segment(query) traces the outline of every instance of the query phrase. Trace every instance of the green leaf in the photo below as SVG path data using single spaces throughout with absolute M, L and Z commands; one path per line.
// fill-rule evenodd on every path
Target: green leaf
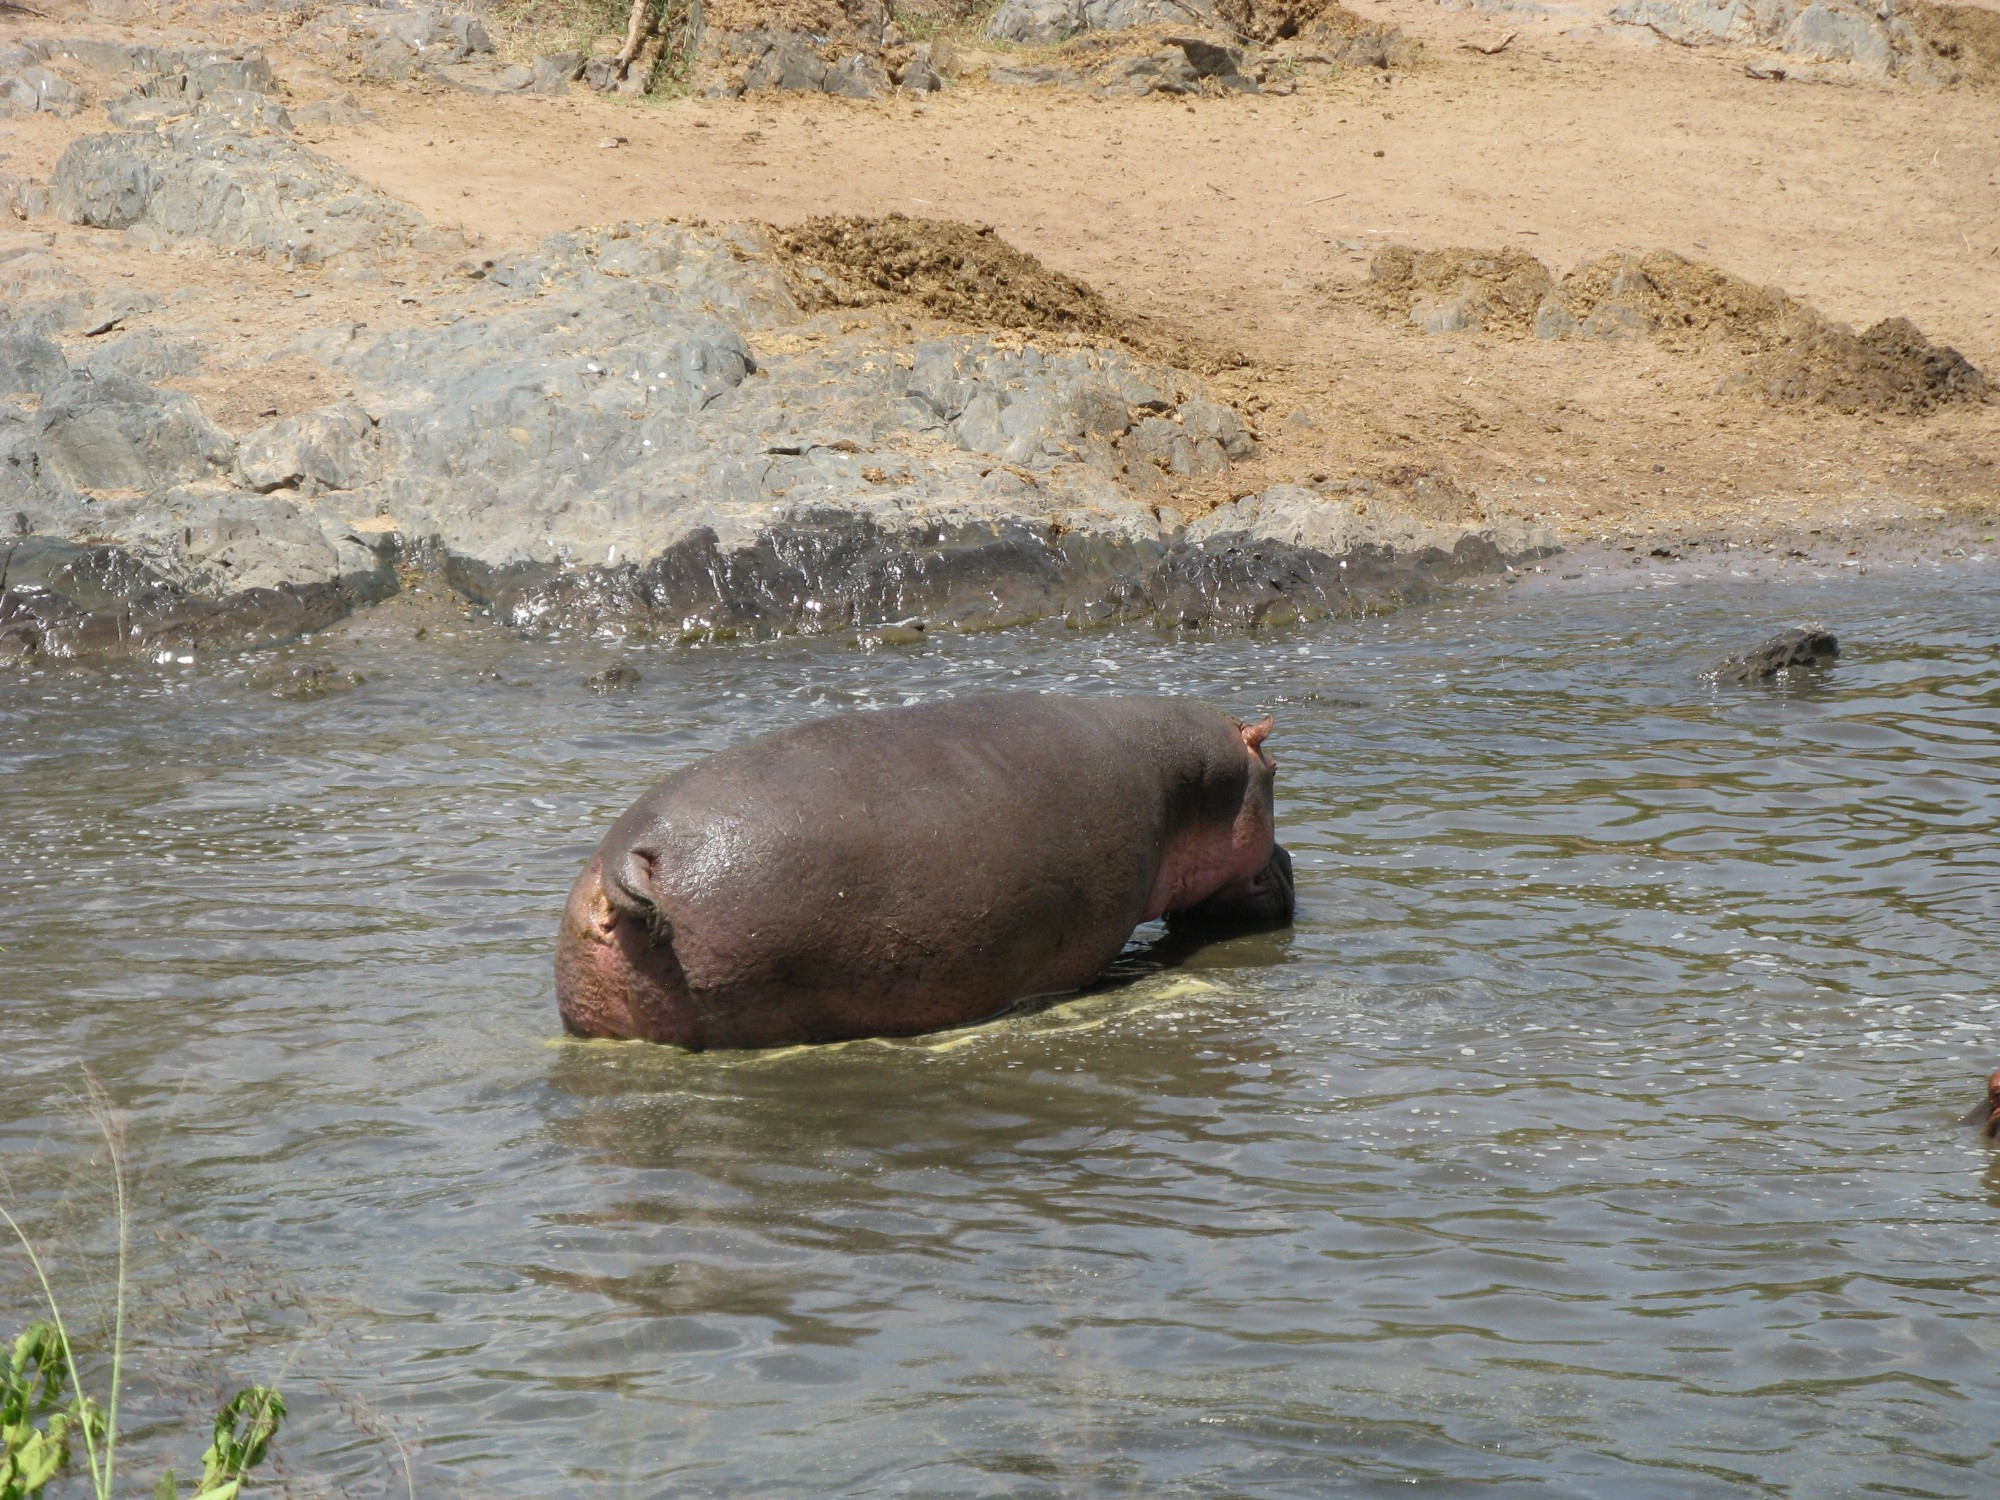
M 203 1474 L 194 1500 L 234 1500 L 237 1486 L 252 1468 L 261 1463 L 287 1412 L 281 1393 L 272 1388 L 252 1387 L 239 1391 L 216 1415 L 213 1443 L 203 1455 Z

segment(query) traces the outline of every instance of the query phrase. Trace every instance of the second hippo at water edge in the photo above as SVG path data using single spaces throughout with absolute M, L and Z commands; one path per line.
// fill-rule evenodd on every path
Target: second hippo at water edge
M 1294 913 L 1290 856 L 1275 842 L 1270 719 L 1248 725 L 1187 699 L 1023 694 L 983 696 L 819 719 L 730 748 L 665 778 L 615 822 L 573 887 L 563 919 L 555 964 L 563 1024 L 578 1036 L 639 1038 L 691 1048 L 764 1046 L 922 1032 L 987 1018 L 1026 998 L 1073 990 L 1100 975 L 1142 921 L 1239 929 L 1282 927 Z

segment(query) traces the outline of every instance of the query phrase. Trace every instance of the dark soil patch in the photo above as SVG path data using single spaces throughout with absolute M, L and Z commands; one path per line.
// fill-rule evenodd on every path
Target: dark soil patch
M 1094 289 L 1004 242 L 991 228 L 893 214 L 879 218 L 826 216 L 772 232 L 795 296 L 808 311 L 831 306 L 859 307 L 890 301 L 911 301 L 933 316 L 983 328 L 1118 338 L 1124 321 Z
M 1088 284 L 1052 269 L 1000 238 L 990 227 L 892 214 L 880 218 L 825 216 L 769 232 L 795 299 L 808 311 L 906 302 L 937 318 L 983 330 L 1012 330 L 1027 334 L 1122 343 L 1149 357 L 1202 372 L 1243 365 L 1242 356 L 1117 309 Z

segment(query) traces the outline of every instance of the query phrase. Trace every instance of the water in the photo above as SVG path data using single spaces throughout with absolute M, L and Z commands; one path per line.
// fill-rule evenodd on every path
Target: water
M 369 684 L 314 704 L 274 700 L 237 663 L 36 672 L 0 680 L 0 1191 L 43 1240 L 86 1322 L 110 1263 L 103 1154 L 77 1096 L 86 1063 L 124 1119 L 134 1180 L 135 1484 L 176 1434 L 184 1472 L 211 1386 L 275 1379 L 293 1400 L 280 1477 L 289 1493 L 515 1496 L 1299 1496 L 1369 1494 L 1991 1496 L 2000 1484 L 2000 1156 L 1954 1123 L 2000 1055 L 2000 574 L 1497 589 L 1381 620 L 1206 641 L 1046 628 L 867 654 L 811 642 L 651 653 L 629 698 L 584 692 L 607 649 L 434 632 L 424 646 L 365 636 L 337 651 Z M 1133 957 L 1114 986 L 1069 1004 L 941 1038 L 736 1057 L 557 1042 L 549 959 L 562 893 L 604 824 L 650 781 L 688 758 L 815 712 L 991 686 L 1182 692 L 1279 720 L 1280 824 L 1301 878 L 1296 932 L 1220 945 L 1175 968 Z M 1701 663 L 1811 614 L 1838 628 L 1850 652 L 1824 682 L 1763 691 L 1704 686 Z M 18 1256 L 0 1263 L 9 1329 L 33 1308 Z

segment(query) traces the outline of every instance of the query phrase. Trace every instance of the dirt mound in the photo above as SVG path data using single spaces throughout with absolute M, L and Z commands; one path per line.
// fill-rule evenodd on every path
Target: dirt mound
M 1747 353 L 1777 349 L 1817 314 L 1777 289 L 1761 287 L 1735 275 L 1662 249 L 1639 257 L 1614 253 L 1583 265 L 1563 278 L 1556 292 L 1564 309 L 1585 329 L 1614 319 L 1671 347 L 1692 348 L 1722 337 Z
M 1752 375 L 1772 401 L 1814 402 L 1845 412 L 1921 414 L 1953 402 L 1984 400 L 1992 389 L 1984 375 L 1953 348 L 1933 344 L 1906 318 L 1883 320 L 1859 335 L 1846 327 L 1821 320 L 1799 330 L 1782 348 L 1754 363 Z
M 844 38 L 864 35 L 872 45 L 879 46 L 887 10 L 876 0 L 762 0 L 713 0 L 704 7 L 703 25 L 709 29 L 724 32 L 798 33 L 820 39 Z
M 807 309 L 910 301 L 934 316 L 980 327 L 1118 339 L 1126 336 L 1126 323 L 1094 289 L 1004 242 L 990 227 L 892 214 L 881 218 L 827 216 L 771 232 L 796 297 Z
M 1240 37 L 1266 44 L 1297 38 L 1345 38 L 1376 31 L 1393 30 L 1367 20 L 1333 0 L 1219 0 L 1215 7 L 1216 20 Z
M 1928 3 L 1924 0 L 1904 0 L 1896 12 L 1909 22 L 1948 74 L 1956 74 L 1956 81 L 1984 88 L 2000 88 L 2000 12 Z
M 1431 333 L 1484 332 L 1510 338 L 1619 340 L 1646 338 L 1683 353 L 1719 348 L 1749 360 L 1746 382 L 1776 403 L 1820 403 L 1844 412 L 1920 414 L 1953 402 L 1985 400 L 1992 388 L 1981 372 L 1950 347 L 1933 344 L 1905 318 L 1888 319 L 1859 335 L 1788 294 L 1669 251 L 1609 255 L 1582 265 L 1557 282 L 1543 262 L 1522 251 L 1451 248 L 1425 252 L 1393 244 L 1377 254 L 1358 296 L 1375 310 Z
M 1150 359 L 1206 375 L 1244 367 L 1249 361 L 1239 350 L 1168 321 L 1119 310 L 1086 283 L 1056 271 L 999 238 L 991 227 L 891 214 L 883 217 L 820 216 L 786 228 L 766 226 L 793 296 L 806 311 L 905 302 L 939 318 L 978 328 L 1121 344 Z
M 1537 310 L 1556 286 L 1552 274 L 1538 259 L 1518 249 L 1482 250 L 1456 247 L 1420 252 L 1408 246 L 1390 245 L 1375 256 L 1363 295 L 1377 310 L 1392 316 L 1405 316 L 1430 333 L 1480 330 L 1519 338 L 1535 331 Z

